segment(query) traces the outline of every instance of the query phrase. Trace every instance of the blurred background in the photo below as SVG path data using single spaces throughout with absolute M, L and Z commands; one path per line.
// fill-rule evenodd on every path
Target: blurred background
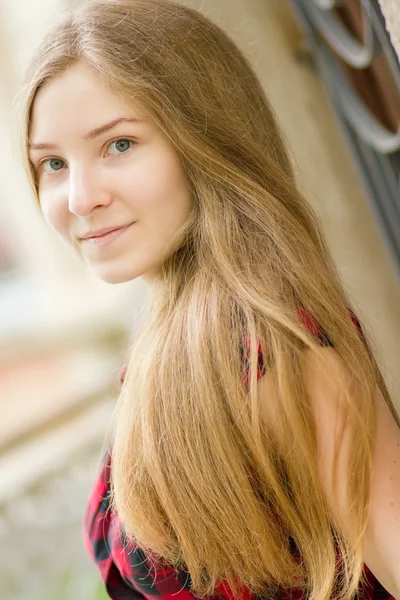
M 105 597 L 97 572 L 84 551 L 81 532 L 83 511 L 107 440 L 118 387 L 118 375 L 124 363 L 132 330 L 145 300 L 145 287 L 140 280 L 115 286 L 99 282 L 43 223 L 29 190 L 19 160 L 11 111 L 27 61 L 47 30 L 65 11 L 83 3 L 78 0 L 2 0 L 0 7 L 0 172 L 2 184 L 0 213 L 0 401 L 2 405 L 0 424 L 0 594 L 1 600 L 97 600 Z M 251 60 L 276 111 L 293 154 L 300 185 L 321 216 L 330 248 L 362 325 L 373 334 L 377 356 L 396 405 L 400 407 L 399 357 L 400 353 L 400 65 L 395 50 L 400 48 L 400 23 L 396 23 L 395 0 L 237 0 L 187 0 L 183 3 L 198 9 L 224 28 Z

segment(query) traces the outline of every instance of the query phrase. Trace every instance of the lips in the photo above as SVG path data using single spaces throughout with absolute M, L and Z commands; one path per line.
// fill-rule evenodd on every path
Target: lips
M 82 238 L 82 242 L 90 245 L 93 247 L 101 248 L 107 246 L 111 244 L 118 238 L 122 236 L 126 230 L 130 228 L 134 223 L 117 228 L 112 229 L 108 228 L 108 230 L 103 230 L 104 233 L 100 235 L 94 235 L 84 238 Z
M 99 229 L 94 233 L 88 233 L 80 237 L 81 240 L 88 240 L 94 238 L 99 238 L 108 233 L 110 233 L 113 231 L 117 231 L 120 229 L 124 229 L 127 227 L 131 227 L 129 226 L 136 222 L 137 221 L 132 221 L 132 223 L 128 223 L 127 225 L 119 225 L 116 227 L 106 227 L 103 229 Z
M 123 226 L 115 227 L 111 228 L 107 228 L 99 231 L 93 234 L 88 234 L 82 237 L 81 239 L 87 239 L 98 238 L 111 232 L 122 228 L 126 226 L 125 225 Z
M 119 231 L 117 230 L 124 228 L 122 227 L 118 227 L 118 228 L 107 230 L 99 234 L 91 236 L 89 236 L 86 238 L 83 239 L 95 239 L 103 237 L 108 234 L 115 231 Z

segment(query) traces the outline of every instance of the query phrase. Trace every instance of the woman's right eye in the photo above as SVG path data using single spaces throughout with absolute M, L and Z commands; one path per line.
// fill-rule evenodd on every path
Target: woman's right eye
M 52 158 L 54 159 L 48 159 L 42 162 L 43 168 L 44 166 L 44 171 L 48 173 L 53 173 L 62 169 L 64 163 L 65 162 L 60 159 Z M 51 168 L 45 168 L 47 164 Z

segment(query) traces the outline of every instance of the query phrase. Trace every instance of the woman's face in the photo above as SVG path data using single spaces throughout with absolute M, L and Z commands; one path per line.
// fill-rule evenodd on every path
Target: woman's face
M 67 244 L 72 246 L 99 278 L 108 283 L 118 283 L 142 277 L 149 283 L 156 276 L 162 263 L 170 256 L 179 243 L 179 238 L 170 243 L 178 230 L 188 219 L 193 204 L 184 172 L 176 152 L 158 128 L 150 121 L 143 121 L 139 109 L 133 110 L 108 90 L 92 69 L 82 63 L 76 63 L 61 75 L 46 83 L 38 92 L 34 102 L 30 135 L 30 158 L 35 168 L 41 207 L 45 219 Z M 83 239 L 115 228 L 125 228 L 100 238 Z

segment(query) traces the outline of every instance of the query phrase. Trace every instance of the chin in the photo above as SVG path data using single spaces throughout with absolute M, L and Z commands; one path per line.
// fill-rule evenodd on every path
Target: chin
M 146 282 L 155 280 L 159 274 L 159 265 L 156 260 L 148 264 L 146 260 L 141 264 L 134 259 L 128 260 L 101 262 L 97 262 L 85 261 L 88 267 L 95 276 L 100 280 L 109 284 L 121 284 L 141 278 Z
M 102 271 L 95 269 L 91 269 L 95 276 L 102 281 L 109 284 L 118 284 L 127 282 L 132 281 L 140 276 L 140 273 L 134 272 L 128 273 L 130 272 L 118 272 L 117 270 L 113 271 Z

